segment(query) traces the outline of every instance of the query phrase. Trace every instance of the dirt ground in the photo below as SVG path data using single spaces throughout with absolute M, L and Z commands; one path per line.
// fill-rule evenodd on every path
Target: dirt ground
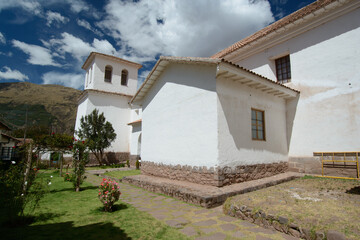
M 245 205 L 253 209 L 260 209 L 269 214 L 287 217 L 289 221 L 301 227 L 313 230 L 326 232 L 329 230 L 335 230 L 344 233 L 348 239 L 360 239 L 360 180 L 350 180 L 309 177 L 305 177 L 264 189 L 236 196 L 227 200 L 240 206 Z

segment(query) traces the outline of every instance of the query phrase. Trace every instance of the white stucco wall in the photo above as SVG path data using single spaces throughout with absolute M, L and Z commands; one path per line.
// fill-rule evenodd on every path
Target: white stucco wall
M 226 166 L 249 165 L 255 164 L 268 163 L 287 161 L 287 156 L 286 121 L 286 113 L 285 100 L 269 94 L 265 94 L 261 91 L 227 79 L 219 78 L 217 81 L 218 103 L 218 119 L 219 147 L 219 166 Z M 251 108 L 259 109 L 265 112 L 265 129 L 266 141 L 252 140 L 251 123 Z
M 108 121 L 111 123 L 114 129 L 117 136 L 115 140 L 112 144 L 110 148 L 106 149 L 106 151 L 123 152 L 130 152 L 130 142 L 131 126 L 127 125 L 131 119 L 131 110 L 128 104 L 131 98 L 127 97 L 114 95 L 110 94 L 96 93 L 91 92 L 85 100 L 79 104 L 77 116 L 75 129 L 79 129 L 81 116 L 89 115 L 95 108 L 99 110 L 99 113 L 103 112 L 106 119 Z
M 296 113 L 291 113 L 296 115 L 291 130 L 289 156 L 311 156 L 316 151 L 358 151 L 360 143 L 360 92 L 360 8 L 356 10 L 304 33 L 287 41 L 265 50 L 236 63 L 274 80 L 275 80 L 275 67 L 273 57 L 286 53 L 290 53 L 291 70 L 292 80 L 287 85 L 301 91 L 299 102 L 289 102 L 288 106 L 297 105 Z
M 145 161 L 175 165 L 203 166 L 212 167 L 217 165 L 218 152 L 217 137 L 217 105 L 216 84 L 215 74 L 216 66 L 202 65 L 177 64 L 175 65 L 169 65 L 152 87 L 146 96 L 143 102 L 143 111 L 141 157 Z
M 88 66 L 90 67 L 85 71 L 87 72 L 85 80 L 85 89 L 94 89 L 103 91 L 114 92 L 120 93 L 128 95 L 135 95 L 137 88 L 137 78 L 138 70 L 135 66 L 120 62 L 112 61 L 96 54 L 94 62 Z M 104 81 L 105 69 L 106 65 L 110 65 L 113 69 L 112 74 L 112 79 L 111 83 Z M 128 86 L 121 86 L 121 73 L 125 68 L 128 72 Z M 91 67 L 93 67 L 93 71 L 91 74 Z
M 133 155 L 140 155 L 141 153 L 141 136 L 142 126 L 142 122 L 137 122 L 139 123 L 135 123 L 131 124 L 131 128 L 132 128 L 131 132 L 130 141 L 130 154 Z M 131 112 L 131 122 L 133 122 L 142 119 L 142 109 L 136 106 L 133 106 Z

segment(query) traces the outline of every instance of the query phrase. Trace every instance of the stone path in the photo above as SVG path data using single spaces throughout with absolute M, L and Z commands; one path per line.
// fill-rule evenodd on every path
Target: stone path
M 163 222 L 172 227 L 176 228 L 191 239 L 202 240 L 213 240 L 246 239 L 266 240 L 297 239 L 290 236 L 274 231 L 263 228 L 249 222 L 228 216 L 222 213 L 222 206 L 210 209 L 206 209 L 183 202 L 179 200 L 155 193 L 149 192 L 145 190 L 128 184 L 120 183 L 121 195 L 121 200 L 136 207 L 138 210 L 146 212 L 150 214 L 155 218 Z M 87 181 L 95 185 L 100 185 L 102 178 L 91 174 L 87 174 Z

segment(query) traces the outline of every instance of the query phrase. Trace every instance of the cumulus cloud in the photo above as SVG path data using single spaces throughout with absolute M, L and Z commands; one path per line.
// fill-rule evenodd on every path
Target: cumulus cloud
M 68 87 L 79 89 L 83 88 L 84 79 L 84 75 L 82 74 L 67 73 L 51 71 L 46 73 L 42 76 L 43 84 L 53 84 L 62 85 Z
M 6 40 L 3 34 L 0 32 L 0 44 L 6 44 Z
M 4 69 L 0 71 L 0 79 L 16 80 L 23 81 L 28 80 L 28 76 L 23 74 L 19 71 L 17 70 L 13 70 L 10 68 L 6 66 L 2 68 Z
M 177 1 L 173 0 L 165 1 L 160 0 L 124 1 L 110 0 L 105 9 L 107 15 L 104 20 L 97 23 L 97 26 L 102 28 L 118 41 L 120 49 L 120 55 L 127 55 L 148 58 L 156 56 L 157 54 L 183 56 L 209 56 L 256 31 L 274 21 L 271 11 L 269 2 L 264 0 L 253 1 L 243 0 L 215 0 L 211 1 L 203 0 L 187 0 Z
M 52 23 L 55 23 L 56 25 L 68 23 L 69 19 L 63 16 L 59 13 L 51 11 L 47 11 L 46 15 L 47 23 L 46 25 L 50 27 Z
M 89 56 L 89 53 L 94 51 L 112 55 L 117 55 L 116 50 L 107 40 L 100 40 L 95 38 L 92 43 L 88 43 L 77 37 L 71 34 L 65 32 L 61 34 L 62 38 L 58 39 L 52 39 L 47 42 L 43 41 L 44 45 L 48 47 L 51 47 L 60 55 L 67 53 L 71 55 L 79 61 L 83 61 L 85 57 Z
M 77 23 L 78 25 L 87 29 L 91 31 L 97 35 L 102 37 L 104 34 L 97 29 L 92 27 L 90 23 L 85 20 L 77 19 Z
M 25 53 L 29 55 L 28 63 L 36 65 L 41 65 L 46 66 L 44 65 L 56 66 L 60 66 L 59 64 L 53 61 L 52 56 L 50 50 L 40 46 L 28 44 L 17 40 L 13 40 L 12 42 L 14 47 L 16 47 L 23 51 Z

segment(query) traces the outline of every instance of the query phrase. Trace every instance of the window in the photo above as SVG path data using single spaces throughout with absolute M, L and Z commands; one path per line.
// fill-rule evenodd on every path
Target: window
M 291 78 L 290 62 L 290 58 L 288 54 L 287 56 L 282 57 L 275 60 L 276 69 L 277 81 L 281 83 L 285 83 L 290 82 Z
M 123 71 L 122 69 L 121 76 L 121 85 L 126 86 L 127 86 L 128 82 L 128 71 L 124 69 Z
M 104 81 L 107 82 L 111 83 L 112 77 L 112 67 L 110 66 L 106 66 L 105 68 L 105 72 Z
M 265 120 L 264 111 L 259 110 L 255 109 L 251 109 L 252 135 L 252 139 L 255 140 L 261 140 L 265 141 Z

